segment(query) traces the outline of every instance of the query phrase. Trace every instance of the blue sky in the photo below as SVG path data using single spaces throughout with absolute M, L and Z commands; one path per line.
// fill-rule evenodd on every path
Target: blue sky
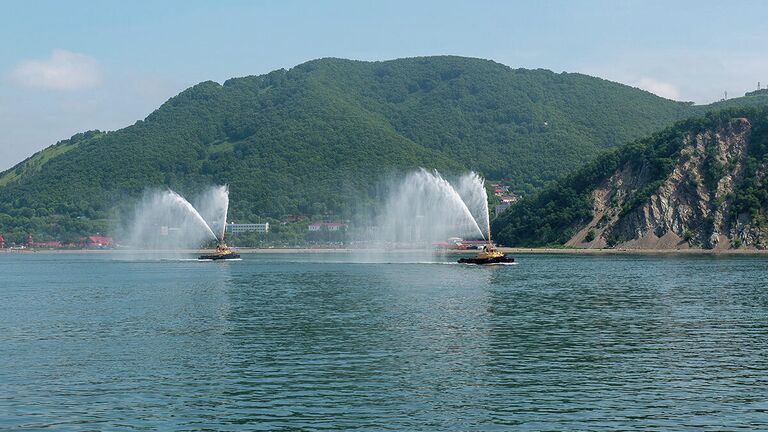
M 310 59 L 330 56 L 366 60 L 379 60 L 414 56 L 448 54 L 487 58 L 510 66 L 585 73 L 639 87 L 673 99 L 708 103 L 722 98 L 724 90 L 735 97 L 755 88 L 758 80 L 768 85 L 768 2 L 760 1 L 465 1 L 162 1 L 1 1 L 0 11 L 0 170 L 5 169 L 43 148 L 80 131 L 92 129 L 113 130 L 135 123 L 185 87 L 209 79 L 221 82 L 235 76 L 262 74 L 278 68 L 289 68 Z

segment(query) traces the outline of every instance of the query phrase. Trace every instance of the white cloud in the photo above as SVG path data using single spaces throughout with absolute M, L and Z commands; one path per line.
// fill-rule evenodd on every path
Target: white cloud
M 642 77 L 635 83 L 638 87 L 665 98 L 675 100 L 680 100 L 681 91 L 676 85 L 649 77 Z
M 41 60 L 27 60 L 18 65 L 11 74 L 11 78 L 19 85 L 26 87 L 55 90 L 72 91 L 96 87 L 101 84 L 102 78 L 100 66 L 96 60 L 86 55 L 58 49 L 52 52 L 49 58 Z
M 581 61 L 577 64 L 562 66 L 563 71 L 576 71 L 645 89 L 661 96 L 686 101 L 693 101 L 698 104 L 708 104 L 722 99 L 725 91 L 732 97 L 742 96 L 745 92 L 754 90 L 759 80 L 764 86 L 768 81 L 768 57 L 757 55 L 751 51 L 727 50 L 659 49 L 651 52 L 622 53 L 593 60 Z

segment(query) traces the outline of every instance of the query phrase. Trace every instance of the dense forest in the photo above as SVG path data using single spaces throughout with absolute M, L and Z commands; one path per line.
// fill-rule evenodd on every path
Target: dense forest
M 719 223 L 724 226 L 739 224 L 759 228 L 767 225 L 765 215 L 768 208 L 768 107 L 724 109 L 682 121 L 669 128 L 601 155 L 583 167 L 522 200 L 493 222 L 496 240 L 505 245 L 524 246 L 560 246 L 567 242 L 594 217 L 593 193 L 598 187 L 609 188 L 611 177 L 627 173 L 642 173 L 633 177 L 627 176 L 622 179 L 626 184 L 628 179 L 635 183 L 626 196 L 613 198 L 604 218 L 596 226 L 607 225 L 612 211 L 614 216 L 614 228 L 619 227 L 667 183 L 674 169 L 683 174 L 675 186 L 693 208 L 704 212 L 697 220 L 695 211 L 687 218 L 696 223 L 677 227 L 682 240 L 692 246 L 708 248 L 714 247 L 705 234 L 712 233 L 717 217 L 722 218 L 724 208 L 730 219 Z M 745 143 L 728 141 L 725 131 L 732 127 L 733 119 L 741 119 L 750 127 Z M 611 246 L 634 239 L 619 229 L 606 230 L 607 245 Z M 745 145 L 743 153 L 733 157 L 718 155 L 738 145 Z M 691 147 L 698 138 L 700 146 L 697 167 L 690 163 L 695 156 Z M 754 246 L 763 247 L 760 239 L 753 235 Z M 672 208 L 669 213 L 673 219 L 681 219 Z M 586 243 L 594 240 L 594 233 L 587 233 Z M 733 245 L 741 245 L 740 238 L 732 238 Z M 649 215 L 658 219 L 665 215 Z M 732 229 L 729 235 L 733 236 L 737 231 Z
M 491 61 L 457 57 L 427 57 L 378 62 L 323 59 L 258 76 L 230 79 L 223 84 L 203 82 L 176 95 L 142 121 L 113 132 L 92 131 L 76 135 L 47 148 L 0 175 L 0 231 L 15 239 L 27 232 L 63 239 L 85 232 L 108 231 L 111 221 L 127 209 L 146 188 L 169 187 L 191 196 L 204 185 L 230 184 L 233 220 L 253 220 L 258 216 L 278 218 L 288 214 L 314 216 L 332 213 L 345 218 L 361 207 L 372 205 L 371 196 L 382 176 L 421 165 L 450 173 L 472 168 L 490 179 L 507 181 L 518 192 L 528 193 L 556 179 L 606 150 L 646 135 L 709 108 L 667 100 L 638 89 L 584 75 L 537 70 L 514 69 Z M 768 98 L 758 95 L 727 102 L 763 104 Z

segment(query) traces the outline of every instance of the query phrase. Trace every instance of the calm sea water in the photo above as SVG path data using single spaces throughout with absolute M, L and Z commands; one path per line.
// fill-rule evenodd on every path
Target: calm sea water
M 429 263 L 349 264 L 347 255 L 246 255 L 242 262 L 126 261 L 111 255 L 0 255 L 0 429 L 97 430 L 635 430 L 768 430 L 768 258 L 655 257 L 518 255 L 518 265 L 489 267 Z

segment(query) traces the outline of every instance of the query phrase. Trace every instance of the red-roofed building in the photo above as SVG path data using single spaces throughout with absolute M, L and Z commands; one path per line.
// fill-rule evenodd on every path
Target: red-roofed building
M 97 236 L 80 236 L 80 243 L 81 247 L 92 248 L 108 248 L 114 246 L 113 237 Z
M 61 242 L 57 241 L 35 242 L 31 234 L 28 234 L 25 242 L 25 246 L 29 248 L 57 248 L 62 247 Z

